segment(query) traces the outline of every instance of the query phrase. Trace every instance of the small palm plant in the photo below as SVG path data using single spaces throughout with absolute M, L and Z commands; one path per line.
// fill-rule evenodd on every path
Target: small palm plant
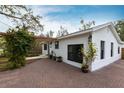
M 89 67 L 94 60 L 96 55 L 96 49 L 95 45 L 91 42 L 88 43 L 88 47 L 87 51 L 83 51 L 85 50 L 83 48 L 82 51 L 84 62 L 82 62 L 82 65 L 81 70 L 86 73 L 89 72 Z

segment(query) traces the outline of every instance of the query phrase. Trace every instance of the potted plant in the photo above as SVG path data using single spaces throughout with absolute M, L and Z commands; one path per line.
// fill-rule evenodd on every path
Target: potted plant
M 58 62 L 62 62 L 62 57 L 60 56 L 56 58 L 57 63 Z
M 53 50 L 51 53 L 52 55 L 52 59 L 56 61 L 56 54 Z
M 56 60 L 56 56 L 53 56 L 53 60 L 57 61 Z
M 85 50 L 83 48 L 82 51 L 84 62 L 82 62 L 82 67 L 81 68 L 82 72 L 87 73 L 91 70 L 89 68 L 90 66 L 94 60 L 96 55 L 96 48 L 94 44 L 90 42 L 88 43 L 88 47 L 87 51 L 83 51 Z
M 81 67 L 81 71 L 85 73 L 88 73 L 89 71 L 89 66 L 88 65 L 84 65 Z

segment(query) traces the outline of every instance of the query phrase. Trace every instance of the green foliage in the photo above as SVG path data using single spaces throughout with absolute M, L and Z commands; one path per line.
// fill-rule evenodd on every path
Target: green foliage
M 120 21 L 115 22 L 115 27 L 117 31 L 117 32 L 119 35 L 122 41 L 124 41 L 124 20 L 120 20 Z
M 28 52 L 29 50 L 30 52 L 31 47 L 34 42 L 34 38 L 32 34 L 28 32 L 26 28 L 24 27 L 21 28 L 17 27 L 16 29 L 12 29 L 8 30 L 6 37 L 5 35 L 4 37 L 6 41 L 6 49 L 5 49 L 7 57 L 8 57 L 8 61 L 11 63 L 9 65 L 11 69 L 17 68 L 25 65 L 25 58 Z
M 35 31 L 35 32 L 39 31 L 43 31 L 43 26 L 40 22 L 40 20 L 43 18 L 41 16 L 35 15 L 34 15 L 33 11 L 29 6 L 21 5 L 0 5 L 0 15 L 2 15 L 8 18 L 10 19 L 8 20 L 11 20 L 13 24 L 18 26 L 18 25 L 22 26 L 24 25 L 29 29 L 31 30 L 29 31 Z
M 90 42 L 88 43 L 88 47 L 87 52 L 86 50 L 85 52 L 83 48 L 82 51 L 84 62 L 83 61 L 82 66 L 86 66 L 90 64 L 92 62 L 93 62 L 94 59 L 96 55 L 96 48 L 94 44 Z
M 0 49 L 4 49 L 5 47 L 5 39 L 2 37 L 0 37 Z
M 0 56 L 4 56 L 5 43 L 6 42 L 4 38 L 2 37 L 0 37 Z
M 42 47 L 41 49 L 42 45 L 40 40 L 39 42 L 36 38 L 34 45 L 33 43 L 31 50 L 27 52 L 29 53 L 25 56 L 27 57 L 31 57 L 38 56 L 42 54 Z

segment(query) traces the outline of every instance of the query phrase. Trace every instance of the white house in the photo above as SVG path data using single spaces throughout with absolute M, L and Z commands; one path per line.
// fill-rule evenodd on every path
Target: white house
M 93 71 L 101 68 L 120 59 L 121 57 L 121 48 L 122 48 L 124 43 L 121 41 L 112 23 L 105 23 L 107 24 L 100 25 L 92 28 L 85 31 L 80 31 L 63 36 L 62 37 L 58 37 L 56 41 L 53 41 L 48 44 L 48 42 L 45 42 L 43 46 L 43 54 L 45 54 L 47 55 L 48 53 L 52 54 L 56 56 L 61 56 L 63 58 L 63 62 L 80 68 L 83 60 L 82 59 L 80 50 L 82 46 L 85 49 L 87 49 L 88 45 L 89 40 L 90 41 L 95 44 L 95 46 L 97 49 L 97 55 L 94 61 L 91 65 L 91 71 Z

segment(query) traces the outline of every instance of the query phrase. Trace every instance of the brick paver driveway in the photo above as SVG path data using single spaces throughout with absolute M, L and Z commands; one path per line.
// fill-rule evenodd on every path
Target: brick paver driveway
M 104 68 L 97 71 L 91 73 L 85 74 L 80 71 L 80 69 L 74 67 L 66 64 L 64 63 L 59 63 L 52 61 L 48 59 L 40 59 L 42 60 L 38 60 L 35 62 L 30 64 L 25 67 L 11 71 L 0 72 L 0 87 L 25 87 L 23 88 L 30 87 L 28 88 L 33 87 L 39 88 L 44 87 L 82 87 L 124 87 L 124 61 L 120 60 L 119 61 L 108 66 Z

